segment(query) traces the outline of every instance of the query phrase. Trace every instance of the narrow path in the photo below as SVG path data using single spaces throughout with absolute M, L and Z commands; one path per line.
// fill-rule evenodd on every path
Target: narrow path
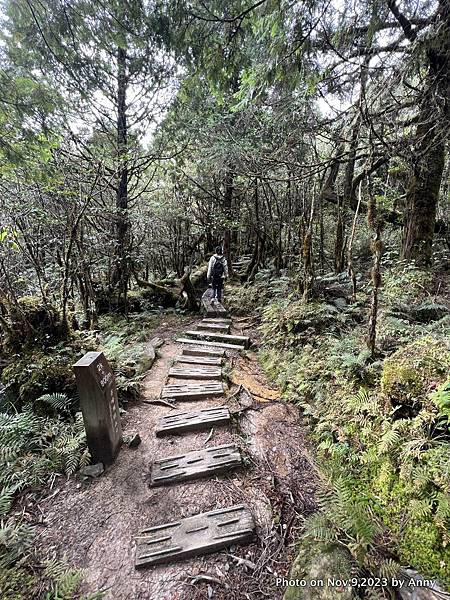
M 70 564 L 85 570 L 84 594 L 104 590 L 106 600 L 194 600 L 202 598 L 232 599 L 282 598 L 283 590 L 276 587 L 276 575 L 286 575 L 293 551 L 292 545 L 304 516 L 314 510 L 314 489 L 317 478 L 304 442 L 304 433 L 296 408 L 279 401 L 264 401 L 233 385 L 227 394 L 229 398 L 179 402 L 179 410 L 194 410 L 225 403 L 233 414 L 232 425 L 214 428 L 213 432 L 205 431 L 158 438 L 154 432 L 157 419 L 172 412 L 170 407 L 140 402 L 130 408 L 124 418 L 124 431 L 139 431 L 143 443 L 136 449 L 123 447 L 114 465 L 99 479 L 87 482 L 73 480 L 59 482 L 57 494 L 41 503 L 44 518 L 38 542 L 50 555 L 65 556 Z M 209 555 L 137 570 L 134 565 L 135 537 L 141 529 L 235 504 L 245 504 L 250 508 L 257 525 L 257 535 L 250 545 L 233 547 Z M 158 488 L 148 488 L 151 463 L 154 459 L 234 442 L 241 446 L 245 467 L 221 477 L 196 480 Z M 166 343 L 159 349 L 159 356 L 144 382 L 143 399 L 148 401 L 159 396 L 174 358 L 182 352 L 175 340 L 191 326 L 165 324 L 153 333 L 165 339 Z M 249 372 L 262 388 L 269 388 L 252 353 L 239 357 L 233 352 L 226 353 L 233 357 L 234 373 Z

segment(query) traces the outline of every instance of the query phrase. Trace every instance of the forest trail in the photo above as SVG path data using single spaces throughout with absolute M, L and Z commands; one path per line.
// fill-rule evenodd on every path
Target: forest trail
M 304 517 L 315 510 L 314 497 L 317 476 L 304 441 L 304 431 L 296 408 L 277 399 L 278 395 L 268 384 L 252 352 L 227 351 L 223 370 L 229 383 L 223 398 L 179 402 L 176 410 L 193 411 L 219 405 L 227 406 L 232 416 L 231 424 L 182 434 L 156 437 L 155 429 L 158 419 L 175 411 L 170 406 L 147 403 L 159 397 L 164 386 L 180 381 L 167 378 L 175 357 L 182 353 L 182 344 L 175 342 L 198 325 L 198 321 L 182 325 L 176 317 L 153 332 L 166 341 L 158 351 L 158 357 L 144 381 L 142 400 L 128 409 L 123 419 L 124 434 L 137 431 L 143 442 L 136 448 L 123 447 L 114 464 L 99 479 L 59 481 L 56 487 L 41 504 L 44 519 L 37 542 L 47 554 L 66 558 L 70 565 L 84 570 L 85 580 L 81 591 L 87 595 L 103 590 L 105 600 L 191 600 L 203 598 L 227 599 L 282 598 L 284 589 L 276 586 L 276 575 L 286 576 L 293 553 L 293 545 Z M 140 569 L 135 568 L 135 538 L 143 528 L 170 522 L 208 511 L 245 503 L 253 515 L 257 534 L 248 545 L 230 547 L 212 554 Z M 148 484 L 151 465 L 155 459 L 232 442 L 240 446 L 244 466 L 221 476 L 194 480 L 163 487 L 150 488 Z M 242 334 L 232 323 L 231 334 Z

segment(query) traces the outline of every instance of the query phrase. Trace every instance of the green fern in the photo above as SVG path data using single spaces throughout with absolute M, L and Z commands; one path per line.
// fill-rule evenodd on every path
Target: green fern
M 379 564 L 377 572 L 380 577 L 390 580 L 393 578 L 398 576 L 401 567 L 400 567 L 399 563 L 392 559 L 384 559 Z
M 36 405 L 43 405 L 50 409 L 56 415 L 60 414 L 69 413 L 73 402 L 66 394 L 62 393 L 54 393 L 52 394 L 46 394 L 38 398 L 35 402 Z
M 387 429 L 382 436 L 379 444 L 378 445 L 378 451 L 381 453 L 385 453 L 391 450 L 393 447 L 398 446 L 401 440 L 401 437 L 398 431 L 399 427 L 398 420 L 392 424 L 392 425 L 388 424 Z
M 32 528 L 26 525 L 10 523 L 8 524 L 0 524 L 0 568 L 6 568 L 16 563 L 20 558 L 25 556 L 30 552 L 34 538 L 34 532 Z
M 6 516 L 9 511 L 15 494 L 19 487 L 18 485 L 13 486 L 6 486 L 0 489 L 0 517 Z
M 411 518 L 419 520 L 423 520 L 428 517 L 432 514 L 432 503 L 428 500 L 424 500 L 414 499 L 410 501 L 409 510 L 409 514 Z
M 441 493 L 437 494 L 437 500 L 438 504 L 435 515 L 437 520 L 446 523 L 450 523 L 450 495 Z

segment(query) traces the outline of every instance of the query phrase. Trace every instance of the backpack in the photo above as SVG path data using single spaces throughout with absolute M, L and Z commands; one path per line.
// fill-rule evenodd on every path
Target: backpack
M 224 271 L 224 266 L 223 259 L 221 258 L 216 258 L 212 269 L 212 275 L 213 279 L 219 279 L 223 277 Z

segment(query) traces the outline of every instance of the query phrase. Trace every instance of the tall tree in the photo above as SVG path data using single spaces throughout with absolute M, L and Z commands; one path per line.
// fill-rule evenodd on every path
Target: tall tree
M 399 8 L 394 0 L 390 0 L 388 4 L 391 11 L 409 41 L 418 45 L 425 62 L 426 75 L 422 82 L 414 143 L 412 175 L 409 183 L 406 198 L 406 207 L 402 253 L 403 258 L 416 260 L 419 264 L 429 264 L 432 256 L 432 247 L 436 218 L 436 213 L 446 154 L 446 145 L 450 128 L 450 2 L 446 0 L 439 0 L 437 12 L 433 18 L 432 33 L 422 42 L 417 41 L 417 31 L 409 19 Z
M 68 3 L 63 0 L 51 0 L 45 3 L 22 0 L 5 3 L 6 24 L 9 58 L 15 64 L 41 71 L 43 77 L 61 88 L 66 99 L 67 126 L 78 143 L 77 152 L 81 157 L 104 162 L 107 184 L 115 193 L 115 213 L 112 220 L 113 236 L 113 265 L 109 282 L 125 300 L 131 271 L 129 204 L 146 188 L 141 183 L 142 174 L 155 157 L 144 152 L 141 144 L 158 117 L 162 106 L 156 102 L 156 96 L 168 82 L 173 63 L 163 49 L 169 34 L 167 17 L 162 11 L 162 4 L 153 2 L 145 3 L 138 0 L 76 1 Z M 98 145 L 86 143 L 86 134 L 100 131 L 108 142 L 103 147 L 107 154 L 99 153 Z M 82 123 L 86 129 L 79 130 Z

